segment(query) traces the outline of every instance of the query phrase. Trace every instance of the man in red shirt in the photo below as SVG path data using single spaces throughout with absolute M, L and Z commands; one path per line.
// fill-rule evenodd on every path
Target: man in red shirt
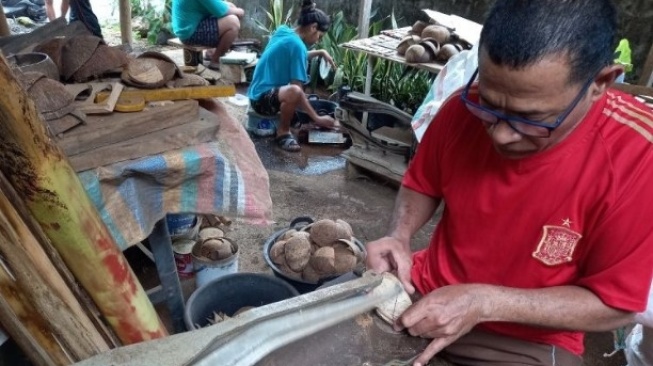
M 396 201 L 393 217 L 387 236 L 367 244 L 367 267 L 377 272 L 395 271 L 409 293 L 418 292 L 422 297 L 399 318 L 395 326 L 417 336 L 434 339 L 413 364 L 424 365 L 437 353 L 457 365 L 511 364 L 528 365 L 581 365 L 583 349 L 583 332 L 612 330 L 632 322 L 634 314 L 645 309 L 653 270 L 653 170 L 653 114 L 648 107 L 609 87 L 624 69 L 612 63 L 617 23 L 615 6 L 610 0 L 538 1 L 498 0 L 488 15 L 479 43 L 479 69 L 465 88 L 451 96 L 430 125 L 405 176 Z M 410 237 L 432 217 L 439 203 L 445 202 L 443 214 L 427 249 L 413 254 L 410 250 Z

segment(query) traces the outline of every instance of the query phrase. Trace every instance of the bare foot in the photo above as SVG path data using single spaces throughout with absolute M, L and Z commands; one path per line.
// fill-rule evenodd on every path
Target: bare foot
M 327 115 L 323 115 L 325 116 L 320 116 L 316 119 L 314 121 L 317 126 L 330 129 L 336 129 L 340 127 L 340 125 L 338 121 L 337 121 L 333 118 Z

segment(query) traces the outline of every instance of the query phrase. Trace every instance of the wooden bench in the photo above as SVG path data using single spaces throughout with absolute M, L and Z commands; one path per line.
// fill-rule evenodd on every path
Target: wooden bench
M 196 66 L 203 63 L 203 50 L 208 50 L 214 48 L 212 47 L 193 45 L 187 45 L 182 43 L 179 38 L 173 38 L 166 41 L 169 45 L 182 48 L 184 56 L 184 64 L 187 66 Z

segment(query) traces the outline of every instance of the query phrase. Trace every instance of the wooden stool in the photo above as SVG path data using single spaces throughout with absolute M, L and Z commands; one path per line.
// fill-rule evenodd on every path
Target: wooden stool
M 184 64 L 187 66 L 196 66 L 203 63 L 203 51 L 211 49 L 214 47 L 187 45 L 182 43 L 179 38 L 174 38 L 167 41 L 169 45 L 183 48 L 184 60 Z

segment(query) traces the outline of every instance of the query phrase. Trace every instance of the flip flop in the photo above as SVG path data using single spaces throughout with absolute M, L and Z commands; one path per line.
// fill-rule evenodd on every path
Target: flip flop
M 220 63 L 216 62 L 210 62 L 207 67 L 212 70 L 216 71 L 220 71 Z
M 301 148 L 297 141 L 291 133 L 275 137 L 275 141 L 280 148 L 286 151 L 293 152 L 298 152 Z

